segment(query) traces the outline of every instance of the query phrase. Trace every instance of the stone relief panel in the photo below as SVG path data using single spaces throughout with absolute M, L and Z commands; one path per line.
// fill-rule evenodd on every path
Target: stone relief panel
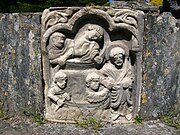
M 128 123 L 133 121 L 133 117 L 138 111 L 140 102 L 141 78 L 141 57 L 142 43 L 143 21 L 143 12 L 126 9 L 115 9 L 108 7 L 99 8 L 89 7 L 71 7 L 69 8 L 49 8 L 44 11 L 42 17 L 42 38 L 41 42 L 42 56 L 44 88 L 45 104 L 45 115 L 48 120 L 59 122 L 73 122 L 77 119 L 80 119 L 89 116 L 97 118 L 103 121 L 115 123 Z

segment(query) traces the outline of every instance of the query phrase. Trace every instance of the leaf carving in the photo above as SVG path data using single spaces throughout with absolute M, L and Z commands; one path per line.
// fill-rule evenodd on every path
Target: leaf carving
M 68 20 L 67 16 L 69 16 L 65 13 L 64 13 L 57 11 L 53 11 L 48 13 L 47 14 L 43 21 L 45 22 L 45 27 L 46 29 L 58 23 L 66 23 Z
M 122 10 L 124 11 L 120 11 L 116 13 L 115 14 L 113 18 L 116 23 L 125 23 L 135 27 L 136 29 L 138 24 L 138 23 L 136 19 L 137 18 L 137 14 L 128 10 Z

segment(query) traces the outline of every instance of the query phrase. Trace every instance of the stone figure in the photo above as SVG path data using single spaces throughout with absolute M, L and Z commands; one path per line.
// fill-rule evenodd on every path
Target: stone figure
M 86 97 L 89 103 L 99 103 L 105 101 L 109 98 L 109 90 L 101 85 L 100 84 L 100 75 L 96 74 L 98 73 L 93 72 L 91 73 L 89 73 L 86 78 L 86 91 L 87 97 Z M 107 107 L 109 102 L 108 100 L 106 103 L 106 104 L 107 105 L 103 104 Z
M 102 84 L 111 91 L 111 101 L 110 105 L 112 113 L 112 120 L 114 120 L 118 119 L 119 116 L 124 116 L 128 118 L 129 115 L 132 111 L 132 107 L 131 90 L 134 77 L 130 63 L 129 63 L 125 57 L 125 50 L 120 47 L 115 47 L 111 49 L 109 54 L 110 58 L 110 60 L 106 63 L 105 64 L 101 70 L 101 72 L 104 77 L 103 81 L 102 79 Z
M 51 64 L 57 64 L 55 65 L 60 64 L 58 65 L 63 66 L 68 58 L 69 58 L 72 53 L 72 49 L 68 49 L 71 47 L 68 47 L 68 42 L 69 44 L 70 40 L 66 39 L 65 35 L 59 32 L 56 32 L 54 33 L 50 36 L 49 43 L 48 47 L 47 47 L 49 59 Z
M 67 82 L 67 75 L 61 71 L 59 71 L 55 74 L 54 79 L 48 92 L 47 96 L 51 99 L 52 103 L 52 105 L 51 105 L 53 110 L 56 111 L 64 105 L 65 101 L 67 101 L 71 100 L 71 96 L 70 94 L 65 92 L 64 89 L 66 88 Z
M 92 116 L 102 121 L 114 123 L 130 123 L 133 121 L 132 114 L 136 115 L 140 108 L 142 69 L 141 71 L 143 38 L 144 14 L 142 11 L 112 7 L 101 8 L 93 7 L 51 7 L 43 12 L 41 19 L 42 24 L 41 31 L 41 49 L 43 53 L 42 56 L 42 66 L 44 86 L 45 116 L 47 120 L 66 123 L 74 123 L 76 119 L 84 118 L 87 116 Z M 133 86 L 134 78 L 136 80 Z M 67 78 L 68 80 L 68 87 L 67 84 Z
M 57 64 L 61 66 L 62 66 L 66 63 L 67 59 L 72 58 L 80 58 L 80 61 L 83 62 L 87 63 L 88 62 L 92 62 L 101 63 L 102 59 L 103 58 L 99 57 L 100 49 L 98 42 L 99 41 L 102 39 L 103 35 L 103 30 L 100 26 L 93 24 L 87 26 L 87 29 L 86 29 L 79 34 L 74 40 L 66 39 L 65 37 L 62 33 L 56 32 L 52 34 L 49 40 L 49 45 L 47 49 L 48 49 L 49 55 L 49 59 L 51 64 Z
M 95 58 L 99 56 L 100 48 L 98 42 L 99 41 L 102 39 L 103 35 L 103 29 L 99 26 L 94 24 L 90 24 L 89 26 L 88 24 L 86 31 L 85 29 L 82 33 L 81 32 L 75 40 L 74 43 L 74 47 L 73 56 L 80 57 L 81 57 L 82 62 L 83 61 L 92 61 L 97 59 Z

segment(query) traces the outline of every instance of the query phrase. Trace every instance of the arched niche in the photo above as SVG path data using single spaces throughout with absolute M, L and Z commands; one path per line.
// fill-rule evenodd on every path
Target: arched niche
M 44 10 L 42 17 L 42 38 L 41 42 L 43 74 L 43 78 L 45 85 L 44 91 L 45 101 L 45 115 L 48 120 L 62 122 L 72 122 L 76 119 L 82 119 L 87 115 L 91 115 L 96 118 L 114 123 L 129 123 L 133 121 L 133 117 L 137 114 L 140 106 L 141 76 L 141 58 L 143 23 L 143 13 L 140 11 L 136 11 L 128 9 L 115 9 L 108 7 L 100 8 L 90 7 L 72 8 L 52 8 Z

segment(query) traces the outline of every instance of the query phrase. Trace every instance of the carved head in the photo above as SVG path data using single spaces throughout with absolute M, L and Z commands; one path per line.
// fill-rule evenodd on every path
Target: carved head
M 97 73 L 93 72 L 91 73 L 89 73 L 86 78 L 86 86 L 91 89 L 95 91 L 98 91 L 100 85 L 99 81 L 100 77 Z
M 110 59 L 111 61 L 115 66 L 119 68 L 122 67 L 123 63 L 124 63 L 125 55 L 125 50 L 120 47 L 116 47 L 112 48 L 109 55 L 110 55 Z
M 59 48 L 60 49 L 62 49 L 64 46 L 65 39 L 65 35 L 59 32 L 56 32 L 54 33 L 50 36 L 49 43 Z
M 96 25 L 89 25 L 88 27 L 88 31 L 85 33 L 88 35 L 88 39 L 91 40 L 97 40 L 95 41 L 102 39 L 103 35 L 103 33 L 104 33 L 102 28 L 100 26 Z
M 55 74 L 54 79 L 54 81 L 57 85 L 59 88 L 64 89 L 66 87 L 67 83 L 67 76 L 64 72 L 60 71 L 59 71 Z

